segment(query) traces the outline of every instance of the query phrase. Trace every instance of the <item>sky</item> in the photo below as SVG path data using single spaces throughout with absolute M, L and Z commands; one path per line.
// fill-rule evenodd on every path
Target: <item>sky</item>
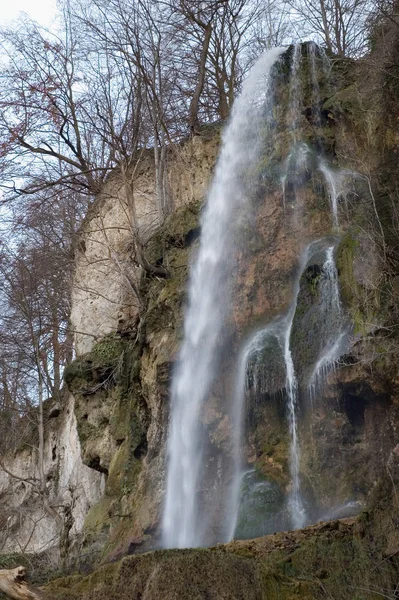
M 55 15 L 56 9 L 56 0 L 0 0 L 0 26 L 7 26 L 14 20 L 18 19 L 21 12 L 25 12 L 26 13 L 44 27 L 50 27 Z

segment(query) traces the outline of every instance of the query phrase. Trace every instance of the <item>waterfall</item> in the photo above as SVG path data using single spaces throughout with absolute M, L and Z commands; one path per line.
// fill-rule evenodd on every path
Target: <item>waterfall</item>
M 349 172 L 337 169 L 327 157 L 328 142 L 323 137 L 322 95 L 331 67 L 327 55 L 314 44 L 307 45 L 307 57 L 300 44 L 292 46 L 287 95 L 281 94 L 284 111 L 281 121 L 286 127 L 282 134 L 273 119 L 280 106 L 274 103 L 273 68 L 285 49 L 274 49 L 265 54 L 254 66 L 233 108 L 231 117 L 223 135 L 221 150 L 203 214 L 200 244 L 191 272 L 182 346 L 173 375 L 167 450 L 167 483 L 162 522 L 163 546 L 185 548 L 227 541 L 234 536 L 239 518 L 242 486 L 246 486 L 244 505 L 250 507 L 254 494 L 258 494 L 257 507 L 268 491 L 278 499 L 278 494 L 270 481 L 258 479 L 259 475 L 244 459 L 244 408 L 249 385 L 251 398 L 276 392 L 263 353 L 265 349 L 279 360 L 277 380 L 285 402 L 289 440 L 289 466 L 290 484 L 284 500 L 279 501 L 285 516 L 272 517 L 272 522 L 299 528 L 310 522 L 311 508 L 308 497 L 304 497 L 300 474 L 301 450 L 299 435 L 300 400 L 307 391 L 314 395 L 347 346 L 348 327 L 340 299 L 335 256 L 340 228 L 339 201 L 346 195 Z M 255 224 L 253 185 L 272 181 L 271 194 L 281 185 L 284 209 L 278 204 L 284 219 L 290 222 L 294 234 L 303 222 L 304 188 L 311 186 L 313 203 L 317 192 L 328 198 L 331 218 L 326 220 L 325 237 L 316 240 L 306 233 L 296 247 L 299 256 L 295 277 L 291 272 L 286 276 L 292 285 L 290 305 L 283 313 L 260 325 L 240 346 L 237 357 L 234 343 L 227 349 L 232 321 L 230 290 L 237 282 L 236 253 L 245 218 L 252 218 L 251 225 Z M 318 319 L 310 358 L 304 367 L 295 352 L 295 323 L 302 282 L 305 287 L 309 269 L 317 274 L 312 303 Z M 212 403 L 218 393 L 224 425 L 223 451 L 212 445 L 206 411 L 217 412 Z M 230 365 L 236 364 L 236 376 L 222 374 L 224 352 L 231 357 Z M 307 60 L 309 82 L 300 81 L 301 64 Z M 218 387 L 223 376 L 228 380 L 222 394 Z M 305 111 L 305 93 L 312 106 Z M 282 85 L 287 69 L 280 79 Z M 320 173 L 325 183 L 320 185 Z
M 298 436 L 297 411 L 298 397 L 298 385 L 290 345 L 290 339 L 293 320 L 295 312 L 297 295 L 299 290 L 299 284 L 295 296 L 295 301 L 289 315 L 285 334 L 284 345 L 284 355 L 286 367 L 286 389 L 288 404 L 288 410 L 290 437 L 291 441 L 290 446 L 290 458 L 291 490 L 289 495 L 288 506 L 293 528 L 298 529 L 304 526 L 306 521 L 306 514 L 300 491 L 300 479 L 299 470 L 300 450 Z
M 245 172 L 254 162 L 259 153 L 262 140 L 260 133 L 266 122 L 271 119 L 269 80 L 270 70 L 285 49 L 275 48 L 266 53 L 255 65 L 244 85 L 242 93 L 234 105 L 230 121 L 224 132 L 223 143 L 202 221 L 202 231 L 199 252 L 190 278 L 188 310 L 185 316 L 184 337 L 177 366 L 173 377 L 171 407 L 167 455 L 167 484 L 162 526 L 164 547 L 191 547 L 206 543 L 206 515 L 201 513 L 199 502 L 199 491 L 203 466 L 204 441 L 201 429 L 202 411 L 215 377 L 223 327 L 229 308 L 228 288 L 232 269 L 232 258 L 240 207 L 244 205 L 247 194 L 245 183 Z

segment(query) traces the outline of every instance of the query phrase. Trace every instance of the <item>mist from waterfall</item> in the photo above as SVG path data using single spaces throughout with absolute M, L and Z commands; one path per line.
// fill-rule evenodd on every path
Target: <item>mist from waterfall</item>
M 206 543 L 207 520 L 199 505 L 199 490 L 203 466 L 204 442 L 201 430 L 202 411 L 215 376 L 223 327 L 229 308 L 229 281 L 232 271 L 234 242 L 239 221 L 239 208 L 245 204 L 247 194 L 245 172 L 254 162 L 260 151 L 262 137 L 260 133 L 271 118 L 270 70 L 284 49 L 276 48 L 266 53 L 254 66 L 244 84 L 242 92 L 234 104 L 230 121 L 224 132 L 222 146 L 203 217 L 200 247 L 190 278 L 188 308 L 185 316 L 184 337 L 177 366 L 173 377 L 171 408 L 167 455 L 167 486 L 162 526 L 164 547 L 186 547 L 199 546 Z

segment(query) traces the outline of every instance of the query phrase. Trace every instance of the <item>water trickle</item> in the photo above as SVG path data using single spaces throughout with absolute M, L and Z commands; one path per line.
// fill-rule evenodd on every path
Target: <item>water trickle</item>
M 323 301 L 325 307 L 325 311 L 333 318 L 339 319 L 342 313 L 342 309 L 340 299 L 338 276 L 338 274 L 335 263 L 334 254 L 335 246 L 329 246 L 326 251 L 326 259 L 323 266 L 324 279 L 321 285 Z
M 240 503 L 240 490 L 245 472 L 242 462 L 242 455 L 243 415 L 244 399 L 247 386 L 248 366 L 251 359 L 255 358 L 255 363 L 261 350 L 264 348 L 267 338 L 274 333 L 275 324 L 273 324 L 256 332 L 244 345 L 239 357 L 235 388 L 234 404 L 232 416 L 233 432 L 233 474 L 230 492 L 228 495 L 227 520 L 229 527 L 228 539 L 233 539 L 236 529 Z M 254 385 L 258 388 L 258 383 L 255 376 Z M 253 373 L 257 373 L 256 367 Z
M 322 385 L 326 377 L 335 367 L 336 363 L 340 356 L 344 353 L 346 345 L 348 332 L 347 331 L 346 318 L 343 312 L 340 297 L 338 275 L 334 256 L 335 246 L 329 246 L 326 250 L 326 257 L 322 269 L 322 274 L 319 286 L 320 294 L 320 308 L 319 306 L 320 319 L 324 322 L 323 341 L 323 346 L 319 356 L 314 366 L 309 382 L 309 390 L 312 398 L 314 396 L 316 389 Z
M 290 94 L 289 101 L 287 124 L 292 135 L 293 145 L 297 144 L 298 138 L 299 119 L 301 113 L 300 109 L 302 104 L 302 96 L 301 81 L 299 76 L 299 72 L 301 64 L 302 53 L 301 52 L 301 44 L 296 44 L 294 47 L 291 65 L 290 87 L 289 94 Z
M 308 52 L 310 64 L 311 83 L 312 93 L 312 118 L 314 126 L 320 129 L 321 125 L 321 102 L 320 89 L 318 77 L 318 71 L 316 61 L 316 54 L 317 46 L 313 43 L 308 44 Z
M 346 173 L 342 171 L 332 169 L 325 160 L 321 159 L 318 167 L 324 176 L 326 181 L 331 211 L 333 219 L 333 224 L 335 228 L 339 228 L 338 202 L 340 198 L 345 196 L 346 190 Z
M 302 141 L 298 142 L 298 132 L 302 101 L 302 92 L 299 72 L 302 56 L 300 44 L 296 44 L 293 49 L 290 72 L 289 102 L 287 113 L 287 127 L 290 133 L 291 139 L 291 148 L 284 163 L 281 178 L 281 182 L 283 194 L 283 204 L 285 210 L 287 202 L 286 188 L 288 179 L 293 179 L 294 185 L 299 181 L 306 166 L 306 161 L 308 150 L 307 146 Z
M 200 246 L 196 262 L 192 270 L 189 289 L 189 302 L 184 325 L 184 338 L 177 367 L 173 377 L 171 411 L 168 441 L 167 486 L 162 526 L 164 547 L 188 547 L 202 545 L 207 542 L 207 516 L 201 512 L 199 493 L 203 467 L 204 439 L 201 433 L 201 418 L 203 409 L 216 373 L 222 331 L 229 308 L 228 286 L 232 268 L 232 258 L 240 207 L 244 206 L 247 195 L 245 172 L 258 156 L 262 141 L 261 133 L 271 118 L 270 70 L 284 49 L 276 48 L 266 53 L 255 65 L 244 85 L 241 96 L 235 102 L 229 124 L 224 132 L 223 143 L 203 218 Z
M 322 69 L 327 82 L 329 85 L 331 82 L 331 74 L 332 64 L 327 54 L 325 49 L 323 47 L 319 47 L 319 52 L 321 59 L 322 65 Z
M 309 251 L 309 246 L 304 253 L 302 259 L 302 265 L 299 271 L 295 285 L 293 301 L 286 319 L 284 331 L 284 356 L 286 368 L 286 386 L 288 415 L 290 436 L 290 464 L 291 488 L 288 499 L 288 508 L 291 520 L 292 528 L 297 529 L 303 527 L 307 521 L 306 511 L 301 493 L 300 476 L 300 448 L 298 436 L 298 383 L 293 362 L 290 342 L 293 322 L 297 305 L 298 296 L 300 289 L 300 281 L 303 271 L 308 259 Z

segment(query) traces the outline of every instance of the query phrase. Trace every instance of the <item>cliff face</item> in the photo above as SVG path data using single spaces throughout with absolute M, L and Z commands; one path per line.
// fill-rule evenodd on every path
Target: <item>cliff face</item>
M 386 55 L 384 66 L 366 81 L 361 66 L 349 61 L 332 61 L 332 86 L 324 87 L 320 79 L 321 132 L 319 141 L 308 138 L 314 116 L 305 102 L 300 125 L 310 148 L 322 145 L 334 186 L 342 186 L 339 196 L 339 231 L 331 214 L 331 188 L 325 175 L 311 168 L 312 154 L 300 177 L 269 180 L 268 175 L 288 149 L 283 114 L 277 114 L 278 142 L 267 163 L 255 166 L 254 175 L 261 183 L 245 216 L 235 258 L 238 274 L 232 293 L 234 309 L 226 330 L 222 367 L 203 417 L 214 452 L 228 453 L 229 420 L 224 411 L 222 397 L 230 389 L 239 349 L 253 330 L 286 313 L 293 300 L 296 281 L 300 283 L 292 329 L 292 352 L 300 388 L 298 430 L 302 450 L 300 468 L 304 496 L 312 519 L 342 516 L 367 504 L 382 471 L 386 470 L 398 442 L 397 301 L 396 252 L 391 217 L 396 192 L 395 169 L 398 149 L 390 80 L 385 71 L 392 56 Z M 46 469 L 50 474 L 55 463 L 59 464 L 57 479 L 61 482 L 54 492 L 65 498 L 73 487 L 73 533 L 83 530 L 86 546 L 100 539 L 104 542 L 103 559 L 156 547 L 165 486 L 165 448 L 168 422 L 171 373 L 180 344 L 189 265 L 198 243 L 200 210 L 217 152 L 220 135 L 195 137 L 170 158 L 169 188 L 176 209 L 159 228 L 155 218 L 153 174 L 146 156 L 139 162 L 135 187 L 135 224 L 139 229 L 147 262 L 166 268 L 169 277 L 146 276 L 132 258 L 131 198 L 128 202 L 117 176 L 89 212 L 81 232 L 73 297 L 72 321 L 76 332 L 76 359 L 65 371 L 65 381 L 72 396 L 58 417 L 64 425 L 46 432 Z M 255 537 L 287 525 L 278 509 L 290 490 L 288 418 L 284 398 L 286 379 L 281 354 L 274 344 L 266 346 L 246 390 L 246 416 L 243 454 L 252 472 L 244 490 L 239 525 L 241 538 Z M 320 385 L 310 389 L 313 368 L 320 355 L 321 342 L 336 325 L 323 322 L 323 269 L 326 247 L 334 247 L 347 345 Z M 349 538 L 353 554 L 364 551 L 362 534 L 352 522 L 327 534 L 312 529 L 302 551 L 315 557 L 333 543 L 339 554 L 338 566 L 345 563 L 343 543 Z M 297 577 L 304 597 L 319 597 L 300 579 L 306 569 L 304 556 L 290 557 L 294 547 L 303 542 L 293 534 L 274 549 L 285 565 L 263 579 L 266 591 L 281 589 L 281 577 Z M 262 548 L 236 545 L 227 561 L 216 552 L 212 560 L 226 567 L 225 586 L 233 572 L 249 569 L 251 583 L 266 576 L 258 561 Z M 106 595 L 116 581 L 127 581 L 139 562 L 145 575 L 154 573 L 156 557 L 122 562 L 122 572 L 104 583 Z M 287 105 L 287 69 L 283 70 L 277 92 L 280 106 Z M 164 560 L 180 565 L 190 574 L 190 554 L 175 554 Z M 264 497 L 253 492 L 268 486 L 269 525 L 264 526 Z M 324 241 L 312 250 L 305 265 L 299 265 L 304 249 L 318 240 Z M 142 597 L 155 598 L 166 583 L 155 578 L 154 591 Z M 248 581 L 244 578 L 233 584 L 248 599 Z M 45 516 L 47 546 L 56 531 Z M 5 548 L 10 551 L 21 530 L 16 527 Z M 23 452 L 8 468 L 22 471 Z M 35 506 L 17 490 L 19 506 Z M 6 491 L 20 485 L 3 476 Z M 27 546 L 29 550 L 39 550 L 39 536 Z M 263 584 L 252 595 L 261 598 Z M 385 529 L 383 546 L 389 546 Z M 363 573 L 371 565 L 362 562 Z M 262 510 L 253 509 L 259 500 Z
M 126 326 L 127 321 L 134 325 L 141 307 L 134 289 L 140 285 L 141 270 L 134 258 L 132 238 L 137 235 L 143 244 L 152 236 L 159 226 L 155 189 L 155 176 L 152 155 L 140 154 L 134 167 L 133 199 L 127 195 L 124 178 L 120 175 L 114 174 L 89 212 L 82 227 L 80 243 L 76 249 L 76 273 L 73 287 L 71 320 L 75 331 L 75 348 L 77 355 L 90 351 L 96 340 Z M 201 137 L 196 137 L 173 150 L 167 158 L 168 166 L 168 176 L 166 187 L 174 209 L 201 201 L 205 196 L 211 172 L 216 159 L 219 142 L 218 130 L 212 129 Z
M 390 131 L 391 124 L 375 108 L 375 97 L 370 97 L 356 63 L 342 61 L 334 63 L 329 87 L 320 78 L 321 118 L 318 145 L 322 146 L 328 173 L 313 170 L 311 149 L 302 176 L 287 171 L 284 188 L 268 175 L 287 150 L 283 105 L 287 102 L 287 81 L 283 70 L 277 92 L 279 110 L 277 144 L 267 163 L 255 166 L 256 175 L 263 183 L 250 201 L 236 255 L 238 277 L 233 291 L 234 307 L 232 319 L 225 328 L 230 351 L 224 355 L 221 373 L 234 373 L 238 349 L 250 332 L 287 311 L 292 301 L 303 248 L 322 239 L 321 246 L 311 252 L 300 279 L 292 336 L 292 352 L 300 388 L 299 436 L 301 441 L 301 472 L 303 491 L 312 520 L 359 511 L 364 504 L 397 441 L 396 367 L 392 358 L 397 350 L 394 297 L 396 277 L 388 264 L 381 235 L 389 236 L 385 222 L 388 179 L 381 188 L 379 172 L 397 150 L 388 132 L 389 145 L 369 131 Z M 150 210 L 140 212 L 146 258 L 151 263 L 166 266 L 170 278 L 131 276 L 140 291 L 143 303 L 139 328 L 137 304 L 120 263 L 128 266 L 130 227 L 120 200 L 104 199 L 94 206 L 84 225 L 77 267 L 73 314 L 76 330 L 79 359 L 67 369 L 65 379 L 76 400 L 76 412 L 84 462 L 107 477 L 104 496 L 89 512 L 85 526 L 90 538 L 102 531 L 108 539 L 106 555 L 156 546 L 165 484 L 165 448 L 168 418 L 171 370 L 182 334 L 182 316 L 190 257 L 195 250 L 199 229 L 199 204 L 206 188 L 217 147 L 217 136 L 209 139 L 195 138 L 184 150 L 188 170 L 171 167 L 176 211 L 151 235 L 148 217 Z M 247 502 L 257 484 L 272 486 L 271 512 L 290 490 L 288 422 L 284 395 L 285 371 L 276 347 L 265 348 L 260 365 L 261 395 L 249 382 L 244 453 L 248 464 L 255 468 L 254 482 L 248 481 Z M 334 247 L 347 339 L 344 354 L 312 396 L 308 387 L 312 370 L 320 354 L 321 342 L 329 334 L 322 317 L 323 260 L 326 246 Z M 229 424 L 221 398 L 233 384 L 228 375 L 216 383 L 204 417 L 214 452 L 228 452 Z M 263 513 L 247 522 L 244 501 L 241 518 L 243 537 L 265 534 Z M 301 120 L 302 135 L 312 149 L 311 129 L 313 117 L 305 102 Z M 143 166 L 136 189 L 150 195 L 151 173 Z M 331 204 L 334 185 L 339 205 L 340 230 L 333 222 Z M 269 519 L 271 528 L 286 526 L 284 515 Z M 370 84 L 378 90 L 380 72 Z M 303 78 L 308 77 L 309 63 L 305 63 Z M 92 343 L 108 333 L 102 342 Z M 91 293 L 93 305 L 86 303 Z
M 158 280 L 144 280 L 140 267 L 132 263 L 131 235 L 133 231 L 122 183 L 117 177 L 111 180 L 96 204 L 92 206 L 85 220 L 76 254 L 77 261 L 71 320 L 76 332 L 75 346 L 78 357 L 65 371 L 65 380 L 73 395 L 67 391 L 59 402 L 48 401 L 45 411 L 44 471 L 47 483 L 46 499 L 56 507 L 61 519 L 57 519 L 43 507 L 43 500 L 36 490 L 39 473 L 39 461 L 37 449 L 37 427 L 34 422 L 30 426 L 32 440 L 21 448 L 5 459 L 4 465 L 12 475 L 0 470 L 0 487 L 2 514 L 1 553 L 19 552 L 38 553 L 51 548 L 55 566 L 60 553 L 88 554 L 87 563 L 98 556 L 93 549 L 108 540 L 110 523 L 120 525 L 129 539 L 143 541 L 144 531 L 150 529 L 157 518 L 162 491 L 166 415 L 164 398 L 168 395 L 167 368 L 178 345 L 176 335 L 182 320 L 181 302 L 186 283 L 190 240 L 185 241 L 187 232 L 198 227 L 199 203 L 204 197 L 219 146 L 219 135 L 217 127 L 208 135 L 188 141 L 169 158 L 169 192 L 175 200 L 179 217 L 171 216 L 160 232 L 156 234 L 154 175 L 150 156 L 140 157 L 135 184 L 135 207 L 141 242 L 147 242 L 148 259 L 154 261 L 165 251 L 165 265 L 173 276 L 165 282 Z M 147 312 L 145 335 L 136 336 L 140 305 L 134 292 L 135 285 L 143 288 Z M 121 547 L 126 542 L 121 535 Z
M 63 508 L 61 525 L 45 507 L 41 496 L 38 492 L 39 482 L 39 459 L 37 450 L 31 448 L 37 445 L 37 432 L 35 426 L 31 424 L 31 439 L 24 438 L 24 446 L 13 455 L 4 459 L 4 466 L 8 472 L 0 471 L 1 523 L 0 545 L 2 553 L 39 553 L 53 547 L 53 564 L 57 565 L 60 533 L 65 547 L 60 548 L 61 552 L 66 551 L 76 536 L 82 532 L 85 518 L 90 507 L 100 500 L 104 490 L 104 476 L 85 465 L 82 460 L 80 440 L 78 436 L 74 397 L 66 393 L 59 404 L 52 401 L 47 402 L 45 408 L 45 440 L 43 465 L 46 481 L 46 496 L 50 504 Z

